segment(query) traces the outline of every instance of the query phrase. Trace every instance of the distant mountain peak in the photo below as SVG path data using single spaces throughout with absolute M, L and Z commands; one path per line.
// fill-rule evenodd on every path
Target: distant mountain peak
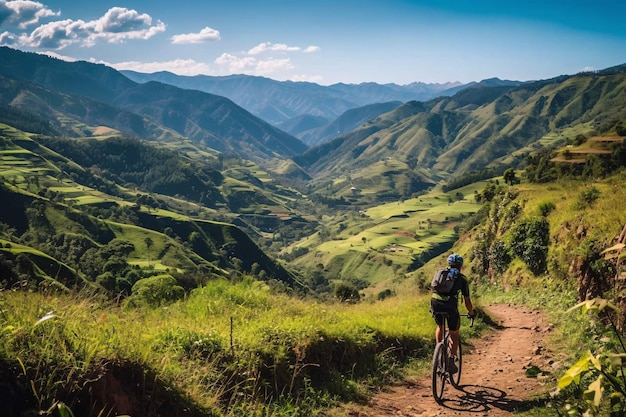
M 257 116 L 273 124 L 284 122 L 299 116 L 308 115 L 333 120 L 339 117 L 346 111 L 368 105 L 396 101 L 404 102 L 411 101 L 426 101 L 439 96 L 450 96 L 464 86 L 459 83 L 430 84 L 419 82 L 403 85 L 391 83 L 381 84 L 373 82 L 365 82 L 354 84 L 342 82 L 326 86 L 310 82 L 278 81 L 263 77 L 246 75 L 214 76 L 180 76 L 163 72 L 148 74 L 129 71 L 121 72 L 134 81 L 142 83 L 152 80 L 163 82 L 183 88 L 198 90 L 226 97 Z

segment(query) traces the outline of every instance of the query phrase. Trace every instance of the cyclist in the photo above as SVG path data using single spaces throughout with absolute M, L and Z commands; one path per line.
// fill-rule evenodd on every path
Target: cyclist
M 450 350 L 451 354 L 449 366 L 449 371 L 454 375 L 458 370 L 454 362 L 458 344 L 460 343 L 460 314 L 458 308 L 458 294 L 460 291 L 463 297 L 465 306 L 470 316 L 475 318 L 475 314 L 470 296 L 469 284 L 466 277 L 460 272 L 463 265 L 463 258 L 458 254 L 452 254 L 446 259 L 450 269 L 457 269 L 458 273 L 451 291 L 447 294 L 440 294 L 433 292 L 431 299 L 431 312 L 437 324 L 435 335 L 436 343 L 439 343 L 444 337 L 442 330 L 443 318 L 434 314 L 438 312 L 444 312 L 448 313 L 448 325 L 452 343 Z

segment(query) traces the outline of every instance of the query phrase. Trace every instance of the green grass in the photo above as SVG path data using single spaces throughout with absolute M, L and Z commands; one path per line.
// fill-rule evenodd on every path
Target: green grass
M 575 139 L 579 135 L 584 135 L 588 136 L 592 134 L 595 130 L 594 123 L 592 122 L 577 124 L 573 126 L 569 126 L 555 132 L 552 132 L 542 137 L 538 142 L 545 146 L 549 146 L 560 140 L 571 140 Z
M 240 285 L 217 280 L 193 292 L 186 300 L 156 309 L 146 308 L 119 308 L 84 296 L 58 294 L 54 297 L 36 293 L 5 291 L 0 293 L 0 326 L 3 336 L 0 343 L 0 357 L 9 361 L 21 361 L 25 375 L 38 395 L 42 410 L 59 398 L 54 398 L 55 388 L 72 386 L 71 380 L 88 375 L 101 364 L 129 361 L 140 364 L 175 392 L 179 392 L 201 408 L 219 410 L 219 415 L 230 415 L 243 402 L 254 403 L 253 393 L 262 394 L 258 384 L 278 384 L 279 392 L 288 392 L 316 375 L 316 361 L 324 363 L 323 367 L 339 367 L 336 371 L 324 368 L 321 372 L 342 372 L 344 389 L 330 384 L 328 388 L 333 396 L 356 395 L 349 387 L 358 391 L 396 375 L 400 368 L 396 354 L 423 357 L 429 356 L 434 324 L 428 312 L 428 298 L 415 293 L 376 303 L 342 304 L 313 302 L 273 293 L 262 283 L 245 280 Z M 294 394 L 289 406 L 312 412 L 324 402 L 325 389 L 316 392 Z M 213 353 L 196 351 L 184 341 L 189 339 L 214 347 Z M 228 381 L 241 373 L 248 373 L 250 378 L 241 380 L 235 391 Z M 277 407 L 277 397 L 262 400 L 254 407 Z M 274 374 L 268 377 L 258 373 L 266 363 L 274 363 Z M 325 386 L 333 381 L 312 381 Z M 222 400 L 232 395 L 230 406 Z M 39 368 L 42 362 L 49 363 L 45 368 Z
M 136 226 L 119 223 L 110 222 L 111 227 L 118 239 L 129 241 L 134 245 L 135 249 L 129 256 L 129 260 L 136 262 L 153 258 L 163 250 L 170 239 L 162 233 Z M 146 243 L 146 239 L 151 239 L 151 247 Z
M 173 267 L 170 265 L 166 265 L 157 260 L 140 260 L 136 261 L 130 260 L 127 262 L 131 265 L 136 265 L 143 269 L 147 270 L 162 271 L 174 271 L 180 273 L 184 272 L 184 270 L 177 268 Z

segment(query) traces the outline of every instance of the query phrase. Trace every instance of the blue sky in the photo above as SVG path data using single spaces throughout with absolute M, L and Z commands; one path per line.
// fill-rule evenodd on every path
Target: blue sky
M 271 0 L 180 0 L 176 2 L 157 0 L 42 1 L 0 0 L 0 44 L 27 51 L 41 52 L 69 60 L 83 60 L 106 64 L 115 68 L 149 72 L 165 70 L 184 75 L 217 75 L 244 74 L 264 76 L 278 80 L 309 81 L 320 84 L 372 82 L 406 84 L 413 82 L 439 83 L 476 81 L 493 77 L 523 81 L 549 78 L 559 75 L 604 68 L 626 63 L 626 31 L 623 26 L 626 13 L 626 1 L 555 1 L 417 0 Z

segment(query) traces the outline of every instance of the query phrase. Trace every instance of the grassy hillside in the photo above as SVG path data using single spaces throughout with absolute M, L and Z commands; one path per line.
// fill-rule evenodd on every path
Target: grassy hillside
M 211 276 L 230 276 L 253 270 L 268 280 L 277 280 L 289 286 L 295 284 L 294 277 L 270 258 L 242 231 L 230 223 L 206 220 L 221 217 L 232 222 L 236 218 L 228 211 L 218 216 L 217 209 L 235 205 L 243 213 L 253 204 L 252 215 L 239 223 L 248 229 L 263 230 L 266 225 L 254 220 L 256 211 L 273 219 L 274 223 L 296 221 L 275 214 L 288 212 L 280 199 L 297 199 L 297 194 L 283 192 L 258 168 L 259 179 L 252 174 L 254 166 L 245 167 L 236 162 L 228 162 L 225 176 L 216 168 L 140 142 L 121 138 L 69 140 L 56 138 L 42 138 L 2 125 L 0 157 L 1 195 L 5 204 L 0 214 L 2 238 L 6 239 L 5 266 L 12 271 L 5 286 L 16 285 L 24 274 L 24 281 L 36 286 L 48 281 L 70 288 L 79 287 L 85 282 L 105 289 L 112 294 L 130 295 L 132 286 L 139 280 L 152 276 L 160 271 L 176 274 L 184 273 Z M 198 284 L 197 279 L 179 278 L 187 289 Z M 236 176 L 247 175 L 245 184 L 233 185 Z M 47 261 L 42 263 L 38 253 L 45 253 Z M 31 249 L 17 251 L 22 245 Z M 195 189 L 203 192 L 190 194 Z
M 389 175 L 420 176 L 424 184 L 457 179 L 481 173 L 483 179 L 502 174 L 508 168 L 522 169 L 525 163 L 525 155 L 539 148 L 548 149 L 559 147 L 581 135 L 588 137 L 609 134 L 625 122 L 626 114 L 622 105 L 626 91 L 626 76 L 622 73 L 598 74 L 593 73 L 523 84 L 517 86 L 475 87 L 466 89 L 451 97 L 444 97 L 424 103 L 409 102 L 352 132 L 319 147 L 310 149 L 294 159 L 317 178 L 316 191 L 325 196 L 336 198 L 345 194 L 344 189 L 328 188 L 326 183 L 332 179 L 344 177 L 357 188 L 366 188 L 373 167 L 388 159 L 406 166 L 397 173 L 387 170 L 380 171 L 376 181 L 384 183 Z M 399 187 L 391 185 L 397 198 L 409 198 L 424 187 Z
M 358 213 L 352 213 L 322 220 L 326 227 L 324 231 L 306 238 L 283 250 L 283 257 L 290 260 L 290 264 L 295 268 L 307 271 L 321 269 L 337 280 L 352 281 L 365 281 L 372 286 L 364 292 L 373 296 L 379 292 L 395 288 L 407 273 L 415 270 L 433 257 L 450 249 L 457 237 L 458 225 L 481 208 L 473 196 L 485 183 L 476 183 L 444 194 L 439 187 L 420 197 L 376 206 Z

